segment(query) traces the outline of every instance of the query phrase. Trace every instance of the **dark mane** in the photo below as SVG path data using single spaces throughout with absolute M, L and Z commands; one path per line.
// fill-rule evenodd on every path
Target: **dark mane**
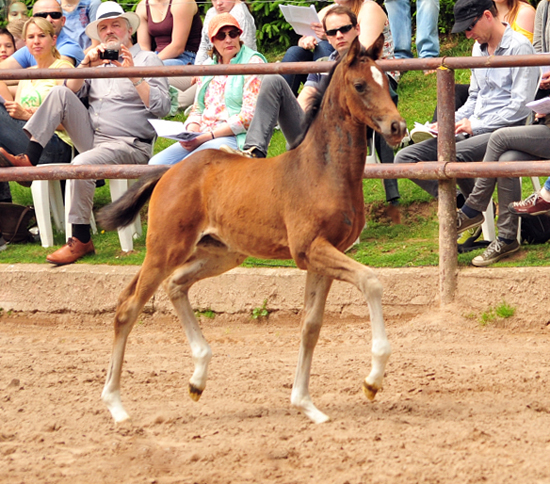
M 302 133 L 288 149 L 295 149 L 304 139 L 311 125 L 318 115 L 324 95 L 329 85 L 335 70 L 341 60 L 338 60 L 331 69 L 328 75 L 323 76 L 317 92 L 311 97 L 311 102 L 306 112 L 302 128 Z

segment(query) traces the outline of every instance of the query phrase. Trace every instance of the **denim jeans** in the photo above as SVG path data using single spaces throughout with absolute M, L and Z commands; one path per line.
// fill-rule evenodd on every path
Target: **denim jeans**
M 416 5 L 416 45 L 419 58 L 439 57 L 438 19 L 439 17 L 439 0 L 417 0 Z M 412 34 L 411 25 L 411 13 L 410 0 L 385 0 L 385 6 L 387 11 L 394 43 L 394 49 L 395 57 L 399 59 L 412 58 L 411 43 Z
M 188 156 L 197 152 L 208 149 L 219 149 L 221 145 L 227 145 L 234 149 L 238 149 L 237 141 L 235 136 L 228 137 L 222 137 L 207 141 L 191 152 L 183 148 L 181 144 L 177 142 L 157 154 L 150 159 L 149 165 L 173 165 L 181 161 Z
M 162 61 L 165 66 L 170 66 L 193 65 L 195 61 L 196 52 L 185 51 L 176 58 L 165 59 Z
M 328 41 L 320 41 L 313 51 L 308 50 L 297 46 L 293 46 L 288 49 L 281 62 L 304 62 L 315 61 L 321 58 L 329 56 L 335 49 L 330 45 Z M 300 85 L 307 80 L 307 74 L 286 74 L 282 76 L 286 80 L 295 96 L 297 96 Z
M 22 128 L 27 123 L 22 120 L 12 118 L 7 112 L 3 104 L 0 107 L 0 145 L 12 154 L 16 154 L 25 153 L 29 143 L 29 138 Z M 39 160 L 39 164 L 60 163 L 71 163 L 72 151 L 71 146 L 64 142 L 55 133 L 46 145 Z M 6 201 L 10 199 L 9 182 L 2 182 L 0 185 L 0 201 Z

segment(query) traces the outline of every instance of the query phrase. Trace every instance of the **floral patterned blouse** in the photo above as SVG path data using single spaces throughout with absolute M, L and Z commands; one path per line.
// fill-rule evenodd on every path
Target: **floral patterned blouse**
M 199 123 L 201 132 L 211 131 L 216 127 L 224 123 L 228 123 L 234 135 L 246 132 L 253 117 L 257 99 L 261 83 L 261 76 L 256 74 L 245 76 L 243 88 L 243 99 L 241 112 L 236 115 L 230 116 L 225 105 L 225 90 L 228 76 L 215 76 L 211 81 L 205 93 L 204 100 L 204 111 L 200 113 L 196 99 L 189 116 L 185 124 L 185 128 L 191 123 Z M 253 56 L 249 63 L 264 63 L 263 59 L 258 56 Z M 201 78 L 197 84 L 197 94 L 199 93 L 202 85 L 203 79 Z

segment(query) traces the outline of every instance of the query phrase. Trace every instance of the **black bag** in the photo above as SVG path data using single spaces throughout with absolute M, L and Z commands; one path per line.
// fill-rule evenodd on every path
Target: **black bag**
M 537 216 L 526 216 L 521 218 L 521 237 L 523 243 L 534 244 L 542 244 L 550 240 L 550 215 L 542 214 Z
M 34 241 L 34 237 L 28 229 L 36 225 L 36 221 L 34 208 L 11 203 L 0 202 L 0 233 L 7 243 L 22 243 Z

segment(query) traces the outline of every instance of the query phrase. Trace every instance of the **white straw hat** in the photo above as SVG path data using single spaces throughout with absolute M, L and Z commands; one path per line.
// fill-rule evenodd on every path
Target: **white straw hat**
M 106 1 L 99 6 L 97 10 L 96 20 L 92 22 L 86 27 L 85 32 L 91 39 L 100 40 L 97 28 L 99 23 L 104 19 L 122 17 L 127 19 L 132 29 L 132 34 L 135 33 L 140 23 L 140 20 L 137 14 L 133 12 L 125 12 L 119 4 L 113 1 Z

